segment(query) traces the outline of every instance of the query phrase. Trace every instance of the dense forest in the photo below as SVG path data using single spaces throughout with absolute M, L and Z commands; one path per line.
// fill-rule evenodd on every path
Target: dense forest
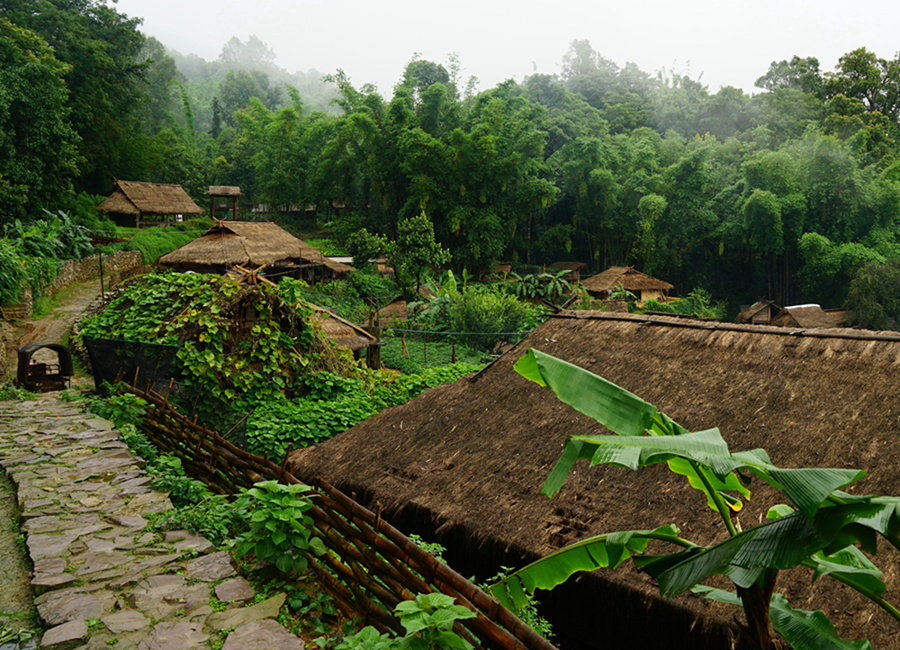
M 439 242 L 451 252 L 450 268 L 482 275 L 502 260 L 537 266 L 561 260 L 587 261 L 593 271 L 625 263 L 674 284 L 680 294 L 700 287 L 733 307 L 765 296 L 781 304 L 817 302 L 828 308 L 850 303 L 866 324 L 884 326 L 900 309 L 900 223 L 900 57 L 885 61 L 863 47 L 842 55 L 832 71 L 823 71 L 814 56 L 775 62 L 759 76 L 756 95 L 728 86 L 713 92 L 698 81 L 670 70 L 654 74 L 607 60 L 586 41 L 573 41 L 558 75 L 537 74 L 476 93 L 474 80 L 462 80 L 457 58 L 439 64 L 413 56 L 388 97 L 368 85 L 355 85 L 340 70 L 324 76 L 313 70 L 291 74 L 274 65 L 275 54 L 257 38 L 228 40 L 216 62 L 178 54 L 138 30 L 141 23 L 99 0 L 0 0 L 0 224 L 41 218 L 42 209 L 79 211 L 110 190 L 113 178 L 181 184 L 204 206 L 207 185 L 240 185 L 245 199 L 278 209 L 309 205 L 335 238 L 344 240 L 362 228 L 394 240 L 402 222 L 426 214 Z

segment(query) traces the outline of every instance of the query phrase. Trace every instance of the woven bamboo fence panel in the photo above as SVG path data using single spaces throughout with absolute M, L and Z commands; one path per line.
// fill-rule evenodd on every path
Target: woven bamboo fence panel
M 477 648 L 500 650 L 556 650 L 554 646 L 489 595 L 415 544 L 376 513 L 365 508 L 322 479 L 310 494 L 315 505 L 308 513 L 328 552 L 319 558 L 307 552 L 309 565 L 343 613 L 349 617 L 358 617 L 382 631 L 404 632 L 393 612 L 394 605 L 423 593 L 442 592 L 476 613 L 476 617 L 458 622 L 455 630 Z M 215 493 L 230 495 L 263 480 L 275 480 L 289 484 L 301 482 L 286 470 L 288 451 L 281 465 L 250 453 L 177 411 L 165 394 L 121 384 L 124 390 L 146 400 L 148 405 L 142 426 L 145 435 L 159 448 L 180 458 L 186 472 L 205 483 Z

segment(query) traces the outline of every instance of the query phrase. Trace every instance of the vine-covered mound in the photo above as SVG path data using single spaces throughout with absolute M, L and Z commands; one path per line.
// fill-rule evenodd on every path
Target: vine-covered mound
M 83 321 L 79 327 L 82 335 L 151 343 L 179 345 L 175 373 L 179 378 L 204 383 L 216 396 L 241 402 L 261 400 L 283 394 L 291 395 L 304 392 L 304 376 L 325 370 L 341 376 L 352 375 L 357 367 L 348 351 L 330 344 L 311 319 L 313 309 L 296 295 L 303 283 L 287 279 L 275 286 L 242 284 L 227 276 L 170 273 L 148 275 L 132 285 L 102 312 Z
M 327 439 L 387 407 L 404 403 L 432 386 L 454 380 L 480 367 L 463 363 L 425 370 L 421 375 L 404 375 L 393 371 L 369 369 L 354 360 L 348 349 L 336 346 L 322 332 L 313 316 L 314 309 L 298 295 L 305 283 L 284 278 L 277 286 L 242 284 L 227 276 L 170 273 L 148 275 L 131 285 L 103 311 L 84 320 L 80 325 L 81 335 L 151 343 L 180 345 L 172 374 L 180 382 L 192 385 L 199 393 L 210 394 L 220 400 L 191 400 L 195 411 L 208 418 L 206 425 L 222 429 L 223 422 L 243 422 L 247 446 L 253 453 L 283 455 L 289 446 L 305 446 Z M 238 416 L 222 418 L 222 409 L 233 409 Z

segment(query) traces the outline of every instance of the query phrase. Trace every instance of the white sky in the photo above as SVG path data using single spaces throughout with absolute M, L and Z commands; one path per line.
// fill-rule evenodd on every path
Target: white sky
M 724 85 L 734 85 L 752 93 L 754 80 L 765 73 L 773 60 L 790 59 L 793 55 L 818 57 L 822 71 L 832 71 L 841 55 L 862 46 L 885 58 L 893 58 L 900 48 L 900 2 L 889 0 L 838 2 L 831 0 L 643 0 L 560 0 L 538 3 L 533 0 L 458 0 L 454 2 L 391 0 L 120 0 L 114 5 L 120 13 L 143 18 L 142 31 L 183 54 L 194 53 L 209 61 L 218 57 L 224 43 L 234 35 L 245 41 L 254 34 L 276 52 L 278 65 L 291 72 L 314 68 L 325 74 L 342 68 L 357 87 L 366 82 L 375 83 L 383 94 L 389 94 L 415 51 L 427 59 L 443 64 L 449 52 L 459 53 L 464 79 L 476 75 L 483 90 L 511 77 L 519 81 L 531 72 L 556 73 L 572 39 L 586 39 L 602 55 L 621 66 L 631 60 L 649 74 L 664 69 L 699 77 L 714 92 Z

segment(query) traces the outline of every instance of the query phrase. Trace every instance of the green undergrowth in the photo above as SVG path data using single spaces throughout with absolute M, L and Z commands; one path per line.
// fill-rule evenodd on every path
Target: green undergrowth
M 447 366 L 453 364 L 454 350 L 456 362 L 481 367 L 491 360 L 484 352 L 460 343 L 454 344 L 445 340 L 429 340 L 421 335 L 405 337 L 406 352 L 401 336 L 389 332 L 383 337 L 384 343 L 381 349 L 381 359 L 384 366 L 409 374 L 418 374 L 429 368 Z
M 267 453 L 281 458 L 290 448 L 304 447 L 324 441 L 388 407 L 405 403 L 431 387 L 456 380 L 481 368 L 468 362 L 441 367 L 429 368 L 416 375 L 406 375 L 385 371 L 369 371 L 365 376 L 345 378 L 329 373 L 321 373 L 310 378 L 307 382 L 309 393 L 302 398 L 270 400 L 259 405 L 248 419 L 246 433 L 248 450 L 259 455 Z
M 227 435 L 240 422 L 233 439 L 257 455 L 283 456 L 289 447 L 297 448 L 321 442 L 388 407 L 404 403 L 430 387 L 457 379 L 481 368 L 482 355 L 469 351 L 459 355 L 460 362 L 451 365 L 448 353 L 437 368 L 411 363 L 402 368 L 412 374 L 370 369 L 353 359 L 348 349 L 335 346 L 321 332 L 303 295 L 309 290 L 303 282 L 285 279 L 276 287 L 242 285 L 228 277 L 194 274 L 161 274 L 148 276 L 127 290 L 103 312 L 82 322 L 83 335 L 180 346 L 170 374 L 195 397 L 187 398 L 188 415 L 198 414 L 202 423 Z M 105 418 L 129 421 L 136 402 L 124 395 L 105 403 Z

